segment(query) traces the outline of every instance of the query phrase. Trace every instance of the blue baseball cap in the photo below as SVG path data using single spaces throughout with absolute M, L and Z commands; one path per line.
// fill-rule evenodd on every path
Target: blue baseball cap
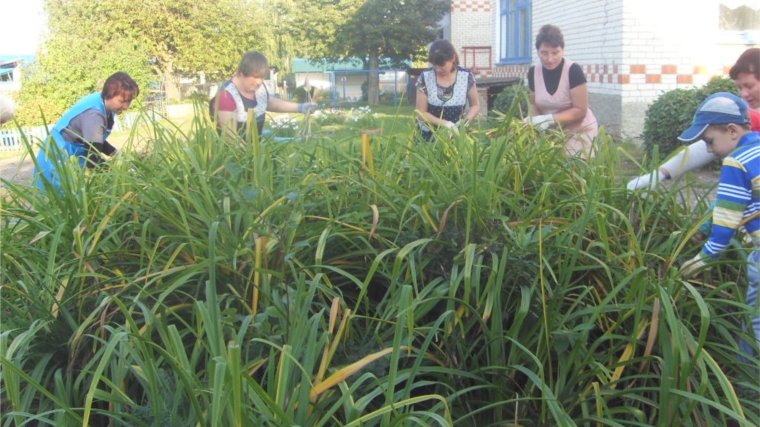
M 690 127 L 678 137 L 679 140 L 690 143 L 699 139 L 708 126 L 722 124 L 747 124 L 751 122 L 748 113 L 748 106 L 745 101 L 733 94 L 726 92 L 718 92 L 708 97 L 698 108 L 693 120 L 692 126 Z

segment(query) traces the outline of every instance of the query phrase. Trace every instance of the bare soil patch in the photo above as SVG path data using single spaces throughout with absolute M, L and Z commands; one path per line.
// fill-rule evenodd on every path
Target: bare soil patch
M 31 158 L 28 154 L 24 155 L 20 154 L 18 156 L 0 159 L 0 177 L 11 182 L 30 185 L 33 172 L 33 162 Z

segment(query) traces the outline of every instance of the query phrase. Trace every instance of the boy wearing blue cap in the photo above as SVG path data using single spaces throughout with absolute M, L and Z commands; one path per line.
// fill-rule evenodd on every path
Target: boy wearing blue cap
M 727 92 L 719 92 L 708 97 L 700 106 L 695 115 L 692 126 L 678 138 L 682 141 L 690 143 L 701 138 L 705 141 L 708 152 L 722 159 L 722 164 L 716 204 L 713 214 L 713 222 L 709 239 L 697 256 L 686 264 L 682 271 L 683 277 L 688 277 L 697 269 L 704 266 L 707 260 L 719 258 L 740 226 L 745 228 L 755 247 L 748 257 L 748 267 L 749 285 L 746 304 L 755 308 L 751 323 L 755 338 L 760 347 L 760 315 L 757 311 L 757 306 L 760 259 L 760 134 L 751 130 L 750 118 L 747 104 L 740 98 Z M 752 346 L 742 341 L 740 345 L 741 349 L 749 355 L 753 354 Z

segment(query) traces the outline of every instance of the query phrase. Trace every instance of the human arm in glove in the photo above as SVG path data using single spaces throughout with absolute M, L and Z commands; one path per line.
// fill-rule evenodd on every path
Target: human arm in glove
M 455 135 L 459 135 L 459 124 L 448 121 L 444 121 L 444 123 L 441 128 L 444 128 L 451 132 L 451 133 Z
M 300 113 L 313 112 L 317 109 L 317 104 L 309 102 L 303 103 L 297 103 L 273 97 L 269 97 L 267 105 L 267 111 L 278 112 Z
M 524 121 L 538 127 L 542 130 L 546 130 L 553 125 L 561 126 L 566 124 L 581 123 L 585 118 L 588 111 L 588 88 L 586 82 L 570 89 L 571 106 L 567 109 L 550 114 L 546 114 L 536 103 L 535 91 L 530 91 L 531 118 Z
M 298 112 L 304 114 L 308 112 L 312 114 L 315 110 L 316 112 L 317 105 L 314 103 L 308 102 L 304 102 L 306 103 L 302 103 L 298 104 Z
M 637 177 L 628 182 L 627 186 L 628 190 L 646 189 L 650 190 L 655 188 L 659 182 L 668 179 L 677 179 L 687 173 L 702 167 L 708 164 L 716 158 L 707 151 L 706 145 L 703 140 L 698 140 L 685 148 L 661 165 L 659 169 Z
M 544 130 L 548 129 L 549 126 L 554 123 L 553 115 L 549 114 L 549 115 L 542 114 L 541 110 L 536 106 L 535 95 L 535 91 L 530 91 L 530 106 L 531 114 L 523 119 L 524 123 L 539 127 L 539 129 Z
M 544 115 L 540 115 L 527 117 L 524 118 L 524 122 L 532 125 L 543 131 L 547 130 L 551 126 L 555 124 L 554 116 L 551 114 Z
M 90 168 L 94 167 L 105 162 L 103 155 L 110 156 L 116 153 L 117 149 L 113 146 L 105 139 L 108 135 L 107 129 L 113 128 L 113 116 L 104 114 L 96 109 L 88 109 L 71 120 L 68 126 L 61 131 L 61 134 L 66 141 L 82 146 L 84 149 L 84 153 L 77 153 L 82 157 L 80 160 L 80 166 Z
M 104 154 L 108 156 L 113 156 L 119 151 L 107 141 L 102 142 L 104 143 L 92 143 L 88 144 L 87 149 L 87 157 L 86 164 L 87 168 L 93 168 L 105 162 L 105 160 L 101 154 Z
M 418 84 L 416 88 L 415 112 L 419 120 L 426 124 L 426 125 L 432 129 L 436 127 L 450 130 L 454 132 L 453 128 L 457 125 L 438 116 L 431 114 L 428 110 L 428 98 L 426 86 Z

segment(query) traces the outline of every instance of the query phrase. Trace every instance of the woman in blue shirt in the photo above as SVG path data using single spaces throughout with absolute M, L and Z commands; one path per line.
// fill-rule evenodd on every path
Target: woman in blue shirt
M 80 167 L 93 167 L 104 161 L 101 154 L 112 156 L 117 150 L 106 141 L 115 123 L 115 116 L 127 110 L 133 100 L 140 92 L 137 84 L 126 72 L 118 72 L 107 78 L 102 91 L 85 96 L 64 113 L 50 132 L 50 136 L 38 153 L 34 175 L 37 188 L 44 189 L 47 182 L 60 192 L 61 186 L 60 176 L 57 169 L 68 157 L 77 156 Z

